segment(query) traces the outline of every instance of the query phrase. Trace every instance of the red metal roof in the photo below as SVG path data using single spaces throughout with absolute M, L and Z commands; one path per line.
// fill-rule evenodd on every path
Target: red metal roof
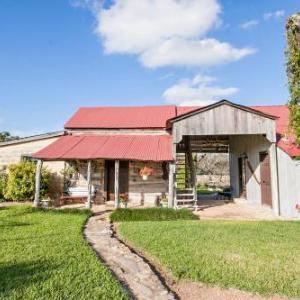
M 167 120 L 200 108 L 201 107 L 186 107 L 170 105 L 168 106 L 152 106 L 130 107 L 85 107 L 78 110 L 65 125 L 65 128 L 72 129 L 85 129 L 89 128 L 102 129 L 151 129 L 162 129 L 166 128 Z M 257 106 L 249 107 L 264 113 L 278 117 L 276 120 L 277 140 L 278 146 L 291 156 L 294 157 L 300 155 L 300 148 L 295 144 L 295 140 L 293 136 L 289 136 L 288 140 L 283 139 L 282 136 L 286 134 L 288 126 L 289 116 L 289 110 L 287 106 L 283 105 L 277 106 Z M 110 152 L 114 151 L 111 147 Z
M 132 129 L 155 128 L 159 128 L 161 129 L 166 128 L 166 121 L 169 119 L 190 111 L 195 109 L 198 107 L 177 107 L 173 105 L 167 106 L 147 106 L 125 107 L 85 107 L 79 108 L 77 112 L 68 120 L 64 127 L 70 129 L 86 128 L 93 129 L 98 128 L 107 129 Z
M 300 155 L 300 147 L 296 145 L 295 140 L 295 136 L 288 134 L 289 116 L 289 108 L 285 105 L 279 105 L 275 106 L 259 106 L 251 107 L 262 112 L 268 114 L 278 117 L 276 120 L 277 143 L 277 146 L 281 148 L 284 151 L 291 157 L 295 157 Z M 286 139 L 287 134 L 288 135 L 288 139 Z
M 175 116 L 176 112 L 176 106 L 142 106 L 140 107 L 85 107 L 78 110 L 65 125 L 65 128 L 100 128 L 113 129 L 126 128 L 130 129 L 137 128 L 166 128 L 166 120 Z
M 168 135 L 68 135 L 62 137 L 33 155 L 34 157 L 49 160 L 82 159 L 109 159 L 153 161 L 172 161 L 172 137 Z

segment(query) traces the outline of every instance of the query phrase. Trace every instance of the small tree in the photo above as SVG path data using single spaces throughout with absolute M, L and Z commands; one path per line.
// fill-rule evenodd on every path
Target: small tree
M 296 143 L 300 146 L 300 13 L 297 13 L 288 18 L 286 25 L 286 33 L 287 41 L 288 45 L 286 50 L 287 62 L 287 71 L 288 81 L 291 98 L 289 102 L 290 114 L 290 127 L 296 136 Z
M 18 139 L 20 138 L 17 136 L 12 136 L 9 132 L 5 131 L 2 131 L 4 132 L 0 132 L 0 142 L 8 141 Z
M 35 178 L 36 166 L 34 162 L 24 161 L 17 164 L 13 164 L 9 166 L 9 170 L 7 182 L 4 197 L 8 200 L 20 201 L 21 200 L 33 200 L 35 192 Z M 49 187 L 51 176 L 50 171 L 46 168 L 42 168 L 41 185 L 40 193 L 42 197 L 49 191 Z

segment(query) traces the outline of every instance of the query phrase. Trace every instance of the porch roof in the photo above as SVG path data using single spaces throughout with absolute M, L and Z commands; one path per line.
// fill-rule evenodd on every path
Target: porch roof
M 48 146 L 33 154 L 33 157 L 41 159 L 48 160 L 91 159 L 112 159 L 129 160 L 152 161 L 172 161 L 172 137 L 168 135 L 67 135 L 61 137 Z

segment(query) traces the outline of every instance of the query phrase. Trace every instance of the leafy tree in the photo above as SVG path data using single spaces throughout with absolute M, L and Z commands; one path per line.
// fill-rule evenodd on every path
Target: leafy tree
M 286 50 L 287 62 L 287 71 L 288 81 L 291 98 L 289 102 L 290 114 L 290 127 L 296 136 L 296 143 L 300 145 L 300 12 L 295 14 L 288 18 L 286 25 L 286 33 L 287 41 L 288 45 Z
M 0 142 L 8 141 L 18 139 L 20 138 L 17 136 L 12 136 L 9 132 L 5 131 L 2 131 L 4 132 L 0 132 Z
M 8 177 L 4 195 L 6 200 L 12 200 L 16 201 L 25 200 L 33 200 L 35 191 L 35 178 L 36 166 L 34 162 L 26 161 L 22 161 L 21 163 L 9 165 L 9 170 Z M 40 192 L 43 197 L 49 190 L 49 186 L 51 178 L 51 172 L 46 168 L 42 168 L 41 187 Z

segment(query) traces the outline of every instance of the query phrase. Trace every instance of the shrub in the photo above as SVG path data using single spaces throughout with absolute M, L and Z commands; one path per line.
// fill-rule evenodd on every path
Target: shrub
M 0 203 L 3 199 L 4 201 L 4 195 L 7 183 L 7 175 L 5 174 L 0 174 Z
M 35 191 L 35 178 L 36 166 L 34 162 L 24 161 L 17 164 L 13 164 L 9 166 L 9 173 L 6 187 L 4 197 L 8 200 L 20 201 L 21 200 L 33 200 Z M 41 185 L 40 192 L 42 197 L 48 192 L 51 175 L 50 171 L 46 168 L 42 168 Z
M 157 221 L 180 220 L 190 220 L 197 219 L 199 218 L 190 211 L 191 210 L 183 209 L 178 210 L 166 208 L 156 208 L 134 209 L 121 209 L 119 208 L 113 212 L 110 216 L 110 220 L 115 222 L 130 221 Z

